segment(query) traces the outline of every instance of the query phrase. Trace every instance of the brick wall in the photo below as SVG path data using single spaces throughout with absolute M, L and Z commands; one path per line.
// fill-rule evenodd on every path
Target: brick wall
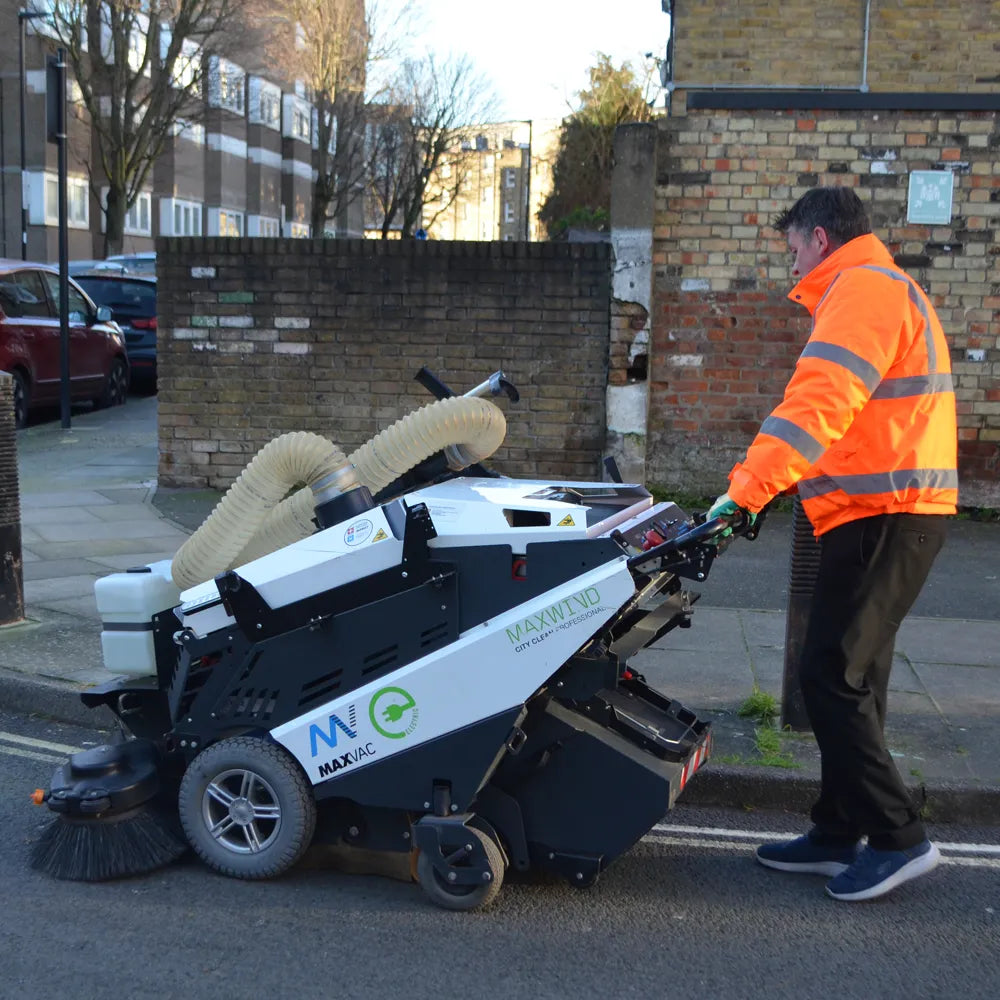
M 858 87 L 862 81 L 865 3 L 861 0 L 786 0 L 779 4 L 771 0 L 684 0 L 676 5 L 674 80 L 699 86 L 754 85 Z M 997 83 L 997 25 L 1000 21 L 1000 0 L 873 0 L 870 11 L 866 81 L 873 91 L 994 91 Z
M 600 479 L 608 363 L 610 277 L 607 246 L 558 246 L 545 244 L 401 242 L 344 240 L 171 239 L 158 241 L 159 305 L 159 483 L 164 486 L 227 488 L 259 448 L 284 431 L 305 430 L 325 435 L 349 452 L 394 421 L 433 399 L 412 377 L 424 363 L 458 393 L 470 389 L 501 367 L 522 393 L 519 405 L 500 400 L 508 421 L 507 440 L 491 464 L 508 475 Z
M 1000 500 L 1000 274 L 997 230 L 1000 219 L 1000 121 L 994 112 L 941 113 L 830 111 L 699 112 L 660 121 L 658 136 L 647 480 L 654 483 L 710 492 L 721 488 L 734 461 L 741 457 L 760 421 L 775 406 L 808 332 L 808 316 L 784 298 L 792 283 L 784 239 L 767 225 L 780 210 L 816 184 L 853 185 L 870 209 L 875 232 L 931 297 L 950 342 L 958 396 L 962 503 L 995 506 Z M 906 224 L 908 172 L 919 169 L 952 170 L 955 182 L 952 223 L 945 227 Z

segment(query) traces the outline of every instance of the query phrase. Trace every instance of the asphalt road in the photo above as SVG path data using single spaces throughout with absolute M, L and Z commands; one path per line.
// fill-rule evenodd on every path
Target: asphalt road
M 777 874 L 755 865 L 748 854 L 759 835 L 803 830 L 804 818 L 780 813 L 729 813 L 680 807 L 586 892 L 558 884 L 506 884 L 496 905 L 485 913 L 457 914 L 434 908 L 415 885 L 383 877 L 350 875 L 311 865 L 273 882 L 251 883 L 218 877 L 191 860 L 146 876 L 103 885 L 58 882 L 28 869 L 27 846 L 51 815 L 27 803 L 31 788 L 46 784 L 60 755 L 45 744 L 80 746 L 102 741 L 99 733 L 0 713 L 0 877 L 5 888 L 0 940 L 0 998 L 108 998 L 202 999 L 239 996 L 335 1000 L 418 1000 L 471 993 L 481 1000 L 500 998 L 779 998 L 996 998 L 1000 969 L 1000 828 L 972 830 L 940 826 L 931 835 L 952 845 L 938 871 L 876 903 L 849 905 L 827 899 L 821 878 Z
M 985 620 L 997 620 L 1000 616 L 1000 524 L 957 519 L 950 520 L 947 540 L 916 603 L 910 613 L 914 616 Z M 784 610 L 787 606 L 789 566 L 793 534 L 791 514 L 769 514 L 757 539 L 752 542 L 737 538 L 715 561 L 705 582 L 689 585 L 702 594 L 701 601 L 708 606 Z

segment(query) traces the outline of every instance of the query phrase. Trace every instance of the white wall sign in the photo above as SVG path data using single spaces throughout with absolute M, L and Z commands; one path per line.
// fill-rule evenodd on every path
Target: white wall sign
M 952 218 L 952 201 L 954 182 L 954 173 L 948 169 L 941 171 L 914 171 L 909 174 L 907 221 L 911 223 L 940 225 L 950 223 Z

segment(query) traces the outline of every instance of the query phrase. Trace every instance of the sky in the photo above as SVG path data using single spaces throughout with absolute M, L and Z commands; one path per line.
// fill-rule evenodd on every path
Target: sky
M 616 65 L 629 60 L 638 68 L 646 51 L 663 57 L 669 33 L 669 16 L 662 12 L 661 0 L 416 0 L 418 36 L 412 41 L 417 55 L 422 46 L 443 57 L 446 53 L 467 54 L 479 70 L 490 78 L 499 97 L 498 120 L 562 118 L 575 108 L 575 94 L 588 84 L 587 70 L 595 61 L 595 52 L 606 52 Z M 387 10 L 403 0 L 381 0 Z

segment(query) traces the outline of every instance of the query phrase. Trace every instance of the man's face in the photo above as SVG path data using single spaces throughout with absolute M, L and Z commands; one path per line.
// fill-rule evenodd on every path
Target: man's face
M 817 227 L 810 231 L 793 227 L 788 230 L 787 235 L 788 249 L 793 258 L 792 273 L 794 278 L 801 279 L 815 268 L 830 253 L 830 243 L 826 231 L 821 227 Z

